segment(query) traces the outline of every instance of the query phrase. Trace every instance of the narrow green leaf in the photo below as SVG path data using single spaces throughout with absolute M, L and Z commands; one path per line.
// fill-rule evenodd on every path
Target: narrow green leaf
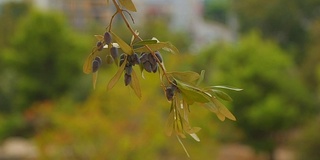
M 208 103 L 207 103 L 203 105 L 205 107 L 210 111 L 214 113 L 215 113 L 219 120 L 224 121 L 225 119 L 225 115 L 222 114 L 219 110 L 217 106 L 212 102 Z
M 192 138 L 198 142 L 200 142 L 200 140 L 198 136 L 196 135 L 198 134 L 192 133 L 190 134 L 189 134 Z
M 199 86 L 201 82 L 202 82 L 204 78 L 205 70 L 202 70 L 200 74 L 200 76 L 196 84 L 196 86 Z
M 236 119 L 234 115 L 219 101 L 215 98 L 213 96 L 212 101 L 217 107 L 219 112 L 225 116 L 226 117 L 230 119 L 231 120 L 236 121 Z
M 211 86 L 208 88 L 217 88 L 230 90 L 237 91 L 242 91 L 243 89 L 231 87 L 223 86 Z
M 94 35 L 97 39 L 99 41 L 103 41 L 104 40 L 104 36 L 102 35 Z
M 226 101 L 233 101 L 233 99 L 226 93 L 222 91 L 214 89 L 211 89 L 212 93 L 218 97 Z
M 137 11 L 135 6 L 133 2 L 131 1 L 133 0 L 119 0 L 119 1 L 121 4 L 123 6 L 129 10 L 135 12 Z
M 93 89 L 95 89 L 97 80 L 98 72 L 98 71 L 92 74 L 93 78 L 92 76 L 93 80 Z
M 155 44 L 149 44 L 148 46 L 152 51 L 156 51 L 162 49 L 163 49 L 169 52 L 174 53 L 179 53 L 179 50 L 173 45 L 169 42 L 159 42 Z M 151 52 L 145 47 L 140 47 L 133 50 L 136 52 Z
M 172 43 L 168 42 L 166 43 L 168 43 L 166 47 L 162 48 L 164 50 L 171 53 L 175 53 L 178 54 L 179 52 L 179 51 Z
M 132 44 L 135 46 L 147 45 L 152 44 L 156 44 L 157 42 L 157 40 L 142 40 L 144 41 L 139 41 L 139 42 Z
M 179 142 L 183 148 L 185 152 L 188 157 L 189 159 L 190 157 L 190 156 L 187 150 L 179 137 L 180 136 L 176 136 Z
M 111 33 L 113 38 L 118 44 L 122 50 L 124 52 L 130 55 L 134 54 L 133 53 L 133 51 L 131 47 L 123 40 L 114 33 L 113 32 L 109 32 Z
M 210 94 L 206 92 L 204 92 L 197 88 L 181 82 L 181 81 L 176 80 L 177 84 L 178 87 L 181 92 L 185 95 L 188 100 L 201 103 L 206 103 L 210 101 Z
M 174 122 L 174 118 L 173 111 L 171 111 L 167 120 L 167 122 L 165 128 L 165 133 L 167 136 L 171 136 L 173 129 Z
M 173 76 L 174 78 L 179 80 L 182 81 L 186 82 L 191 83 L 195 81 L 200 78 L 200 75 L 198 73 L 190 71 L 187 71 L 183 72 L 169 72 L 166 74 Z
M 112 78 L 109 82 L 107 86 L 107 90 L 109 90 L 113 88 L 116 83 L 117 83 L 121 76 L 124 70 L 127 60 L 127 57 L 121 66 L 120 66 L 117 72 Z
M 187 104 L 191 105 L 194 104 L 195 101 L 194 100 L 192 97 L 188 97 L 190 96 L 184 93 L 181 93 L 184 98 L 184 100 L 185 100 Z
M 97 56 L 98 52 L 93 52 L 91 53 L 90 53 L 88 57 L 86 59 L 83 66 L 83 71 L 85 74 L 89 74 L 92 73 L 92 63 L 93 59 Z M 94 48 L 93 50 L 95 50 Z
M 134 70 L 132 70 L 132 75 L 131 73 L 132 79 L 132 80 L 130 84 L 130 86 L 134 91 L 135 93 L 138 97 L 139 98 L 141 99 L 142 95 L 141 94 L 141 90 L 138 78 Z

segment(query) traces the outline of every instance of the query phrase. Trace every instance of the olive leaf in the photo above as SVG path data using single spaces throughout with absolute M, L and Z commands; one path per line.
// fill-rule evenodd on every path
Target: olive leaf
M 111 33 L 113 38 L 118 44 L 122 50 L 124 52 L 129 55 L 132 55 L 133 53 L 133 51 L 131 47 L 123 40 L 114 33 L 113 32 L 109 32 Z
M 226 93 L 220 90 L 212 89 L 210 91 L 219 98 L 223 99 L 221 100 L 229 101 L 233 101 L 233 99 Z
M 103 41 L 104 40 L 104 36 L 102 35 L 94 35 L 97 39 L 99 41 Z
M 127 58 L 125 58 L 124 62 L 122 64 L 119 68 L 117 72 L 116 73 L 108 83 L 107 88 L 107 90 L 109 90 L 113 88 L 116 83 L 117 83 L 121 76 L 124 70 L 127 60 Z
M 223 116 L 224 116 L 231 120 L 236 121 L 236 119 L 234 115 L 219 101 L 214 97 L 213 96 L 212 101 L 217 108 L 219 113 L 220 112 Z
M 133 2 L 131 1 L 133 0 L 119 0 L 120 4 L 129 10 L 135 12 L 137 11 L 135 6 Z
M 93 84 L 93 89 L 95 89 L 98 75 L 98 71 L 93 73 L 92 72 Z
M 157 42 L 157 40 L 151 40 L 153 39 L 149 40 L 145 40 L 134 43 L 133 46 L 140 46 L 152 44 L 156 44 Z
M 92 73 L 92 62 L 97 55 L 98 53 L 96 50 L 96 46 L 86 59 L 83 66 L 83 71 L 85 74 L 89 74 Z
M 231 120 L 236 121 L 236 119 L 234 115 L 219 101 L 214 97 L 212 97 L 210 102 L 208 103 L 203 103 L 202 105 L 210 111 L 216 114 L 219 119 L 219 120 L 224 121 L 226 117 Z
M 197 82 L 196 81 L 196 86 L 199 86 L 201 82 L 202 82 L 204 78 L 205 70 L 202 70 L 200 74 L 200 76 Z
M 130 86 L 134 91 L 135 93 L 138 97 L 139 98 L 141 99 L 142 95 L 141 94 L 141 90 L 138 78 L 134 70 L 132 70 L 131 77 L 132 75 L 132 80 L 130 84 Z
M 185 82 L 191 83 L 199 79 L 200 77 L 200 75 L 198 73 L 190 71 L 186 71 L 184 72 L 167 72 L 167 75 L 174 77 L 174 78 L 179 80 Z
M 179 53 L 179 50 L 173 45 L 169 42 L 160 42 L 153 44 L 149 44 L 148 46 L 152 51 L 156 51 L 162 49 L 163 49 L 169 52 L 174 53 Z M 150 52 L 148 48 L 144 47 L 140 47 L 133 50 L 136 52 Z
M 210 86 L 206 88 L 212 88 L 225 89 L 235 91 L 242 91 L 243 89 L 231 87 L 223 86 Z
M 174 115 L 172 114 L 175 114 L 171 111 L 167 120 L 165 128 L 165 133 L 167 136 L 171 136 L 173 130 L 174 120 Z
M 180 81 L 175 79 L 176 82 L 179 89 L 182 93 L 183 95 L 186 99 L 189 104 L 193 102 L 206 103 L 210 101 L 211 94 L 210 96 L 210 94 L 199 89 L 190 85 L 184 83 Z

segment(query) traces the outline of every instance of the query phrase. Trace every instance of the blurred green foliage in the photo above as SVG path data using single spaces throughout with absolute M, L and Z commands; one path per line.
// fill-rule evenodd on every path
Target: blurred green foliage
M 27 124 L 22 114 L 27 109 L 34 103 L 38 101 L 51 100 L 62 97 L 66 94 L 72 92 L 72 89 L 82 80 L 76 81 L 82 76 L 81 67 L 81 61 L 84 57 L 84 51 L 90 51 L 88 41 L 85 40 L 85 36 L 77 35 L 71 28 L 66 26 L 64 18 L 60 15 L 55 13 L 43 13 L 35 11 L 31 11 L 23 14 L 8 14 L 4 11 L 2 16 L 6 17 L 12 20 L 12 24 L 17 24 L 12 28 L 12 35 L 5 37 L 1 37 L 1 41 L 6 41 L 6 44 L 10 44 L 4 49 L 0 51 L 1 62 L 1 73 L 0 106 L 4 121 L 4 126 L 9 126 L 4 128 L 0 134 L 1 139 L 11 134 L 24 134 L 21 130 L 29 131 L 31 124 Z M 21 9 L 22 5 L 9 6 L 18 11 L 13 13 L 26 12 L 25 8 Z M 4 28 L 9 27 L 3 22 L 0 27 Z M 76 91 L 82 93 L 82 97 L 88 93 Z M 24 16 L 24 18 L 18 18 Z
M 207 49 L 199 55 L 199 61 L 193 65 L 197 68 L 205 68 L 210 74 L 207 80 L 219 85 L 233 85 L 245 89 L 240 95 L 230 95 L 234 98 L 233 107 L 233 111 L 238 120 L 235 124 L 242 129 L 246 136 L 243 140 L 246 143 L 252 144 L 255 148 L 272 151 L 277 143 L 276 135 L 287 129 L 295 126 L 299 123 L 302 123 L 304 118 L 309 117 L 311 113 L 315 113 L 314 100 L 310 94 L 303 85 L 298 75 L 292 59 L 285 51 L 279 48 L 274 42 L 262 39 L 258 32 L 253 32 L 239 40 L 237 44 L 233 46 L 225 44 L 220 44 Z
M 258 29 L 262 32 L 264 37 L 272 38 L 274 40 L 279 43 L 284 47 L 289 50 L 291 50 L 290 54 L 294 55 L 294 59 L 296 63 L 301 63 L 305 57 L 305 50 L 308 43 L 309 37 L 309 27 L 311 27 L 313 22 L 314 21 L 320 18 L 319 13 L 319 8 L 320 2 L 316 0 L 307 0 L 303 1 L 297 0 L 272 0 L 268 1 L 256 0 L 244 0 L 242 1 L 234 1 L 233 7 L 234 7 L 239 19 L 240 24 L 240 28 L 242 32 L 247 32 L 253 29 Z
M 230 13 L 231 9 L 232 0 L 205 0 L 204 3 L 204 15 L 206 19 L 212 20 L 223 23 L 227 23 L 228 17 Z

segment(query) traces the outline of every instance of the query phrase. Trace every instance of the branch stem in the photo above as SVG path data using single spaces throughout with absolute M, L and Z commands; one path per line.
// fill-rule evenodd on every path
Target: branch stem
M 126 26 L 132 34 L 134 37 L 134 39 L 139 39 L 137 40 L 143 41 L 143 39 L 137 34 L 136 33 L 132 27 L 131 26 L 123 12 L 126 10 L 121 9 L 119 4 L 118 4 L 116 0 L 112 0 L 117 10 L 115 14 L 113 15 L 109 25 L 109 32 L 111 29 L 111 25 L 112 21 L 115 16 L 115 15 L 119 13 L 121 16 L 126 25 Z M 155 54 L 148 45 L 145 45 L 145 46 L 150 52 L 156 60 L 158 64 L 163 72 L 164 77 L 165 76 L 169 83 L 172 83 L 168 76 L 167 75 L 166 69 L 165 68 L 161 62 L 160 61 Z M 132 16 L 131 18 L 133 19 Z

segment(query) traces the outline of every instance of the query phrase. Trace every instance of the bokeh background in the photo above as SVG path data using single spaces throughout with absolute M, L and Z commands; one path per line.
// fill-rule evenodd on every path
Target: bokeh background
M 139 30 L 141 37 L 148 39 L 156 37 L 161 41 L 170 41 L 180 50 L 180 54 L 162 53 L 168 71 L 182 71 L 191 70 L 199 73 L 203 69 L 207 71 L 203 85 L 224 85 L 244 88 L 242 92 L 228 92 L 235 100 L 231 103 L 224 102 L 237 118 L 236 122 L 227 120 L 223 122 L 219 121 L 216 116 L 200 106 L 195 105 L 191 106 L 190 123 L 203 129 L 198 134 L 202 142 L 196 142 L 190 137 L 182 140 L 193 159 L 244 160 L 316 160 L 320 158 L 320 118 L 319 114 L 320 90 L 320 1 L 316 0 L 240 0 L 133 0 L 139 12 L 132 14 L 135 23 L 133 27 Z M 106 91 L 107 83 L 116 71 L 116 66 L 104 64 L 100 70 L 96 90 L 92 89 L 91 75 L 82 74 L 82 64 L 96 42 L 94 35 L 103 33 L 114 11 L 112 7 L 106 5 L 106 0 L 0 0 L 0 159 L 163 159 L 189 159 L 175 137 L 168 137 L 163 133 L 170 106 L 160 86 L 158 75 L 145 73 L 145 79 L 140 79 L 143 97 L 140 101 L 131 89 L 123 85 L 123 79 L 110 91 Z M 121 20 L 118 16 L 114 23 L 115 32 L 124 39 L 128 41 L 132 38 Z M 105 50 L 100 55 L 105 62 Z

